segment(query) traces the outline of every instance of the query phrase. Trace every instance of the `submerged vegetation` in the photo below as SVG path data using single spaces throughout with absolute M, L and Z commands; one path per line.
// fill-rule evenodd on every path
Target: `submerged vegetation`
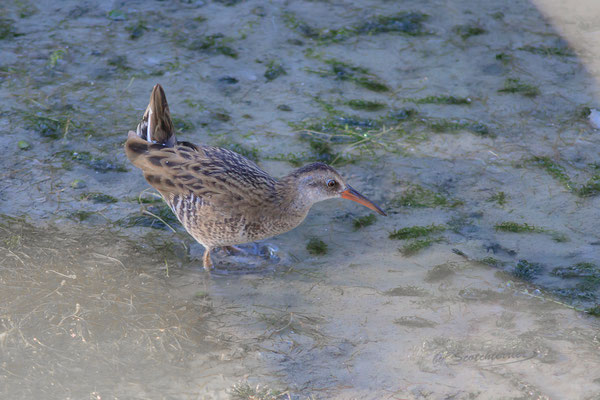
M 547 46 L 541 45 L 537 46 L 527 45 L 517 49 L 519 50 L 541 55 L 548 56 L 574 57 L 575 53 L 570 49 L 566 46 Z
M 277 78 L 282 75 L 286 75 L 286 70 L 284 69 L 282 65 L 279 61 L 272 60 L 267 64 L 267 68 L 264 74 L 264 77 L 268 80 L 266 81 L 271 81 Z
M 24 117 L 25 127 L 39 134 L 40 136 L 51 139 L 57 139 L 63 136 L 67 130 L 71 119 L 64 117 L 47 116 L 36 114 L 25 114 Z
M 371 225 L 374 224 L 377 218 L 374 214 L 370 214 L 365 216 L 359 217 L 354 219 L 353 224 L 354 230 L 357 230 Z
M 306 248 L 309 253 L 313 255 L 323 255 L 327 253 L 328 249 L 328 248 L 327 244 L 320 239 L 315 237 L 312 237 L 308 242 Z
M 538 96 L 540 92 L 539 88 L 531 84 L 522 82 L 519 78 L 508 78 L 505 82 L 503 88 L 498 90 L 499 93 L 515 93 L 523 95 L 523 96 L 532 98 Z
M 541 273 L 542 269 L 541 265 L 537 263 L 533 263 L 526 260 L 519 260 L 512 272 L 514 276 L 520 279 L 527 281 L 531 281 Z
M 235 385 L 229 390 L 231 400 L 282 400 L 289 399 L 289 396 L 287 392 L 282 392 L 271 389 L 269 387 L 257 385 L 255 386 L 250 386 L 246 381 Z
M 433 224 L 426 226 L 412 226 L 399 229 L 394 231 L 389 234 L 389 239 L 402 240 L 408 240 L 399 250 L 404 256 L 411 256 L 429 247 L 435 243 L 441 241 L 441 237 L 437 235 L 449 229 L 444 225 L 437 225 Z
M 411 256 L 416 254 L 423 250 L 432 246 L 432 245 L 441 240 L 438 238 L 426 238 L 424 239 L 417 239 L 409 242 L 402 246 L 399 250 L 404 256 Z
M 544 228 L 538 227 L 524 223 L 519 223 L 507 221 L 507 222 L 498 223 L 495 226 L 496 231 L 508 232 L 513 233 L 537 233 L 548 234 L 556 242 L 565 242 L 570 240 L 565 234 Z
M 391 200 L 391 204 L 396 207 L 430 208 L 441 207 L 456 207 L 462 204 L 462 201 L 453 200 L 444 195 L 422 187 L 418 185 L 412 185 Z
M 332 77 L 338 80 L 351 82 L 368 90 L 375 92 L 387 92 L 391 90 L 386 84 L 382 83 L 378 77 L 365 68 L 360 66 L 356 66 L 344 61 L 333 58 L 324 58 L 310 49 L 304 53 L 307 57 L 319 60 L 328 65 L 329 69 L 318 69 L 318 70 L 307 68 L 305 69 L 307 72 L 317 74 L 322 77 Z
M 470 98 L 441 95 L 437 96 L 429 96 L 422 98 L 408 98 L 404 101 L 409 101 L 418 104 L 433 104 L 456 105 L 469 105 L 473 102 Z
M 355 110 L 374 111 L 378 111 L 387 108 L 385 104 L 373 101 L 361 100 L 357 99 L 353 99 L 346 102 L 348 106 Z
M 458 25 L 453 28 L 453 31 L 458 35 L 464 40 L 468 39 L 469 37 L 481 35 L 487 33 L 487 32 L 480 24 L 476 23 L 469 23 L 462 25 Z
M 437 225 L 433 224 L 426 226 L 414 226 L 402 228 L 394 231 L 389 234 L 389 238 L 392 239 L 402 240 L 407 239 L 417 238 L 430 235 L 435 233 L 439 233 L 444 231 L 448 228 L 444 225 Z
M 126 227 L 149 227 L 155 229 L 162 229 L 167 230 L 172 229 L 177 226 L 178 222 L 177 218 L 168 205 L 163 202 L 162 200 L 158 199 L 159 203 L 143 207 L 141 213 L 139 212 L 133 213 L 115 223 L 119 226 Z
M 107 194 L 96 192 L 88 192 L 80 195 L 80 200 L 90 201 L 94 203 L 101 203 L 110 204 L 118 202 L 118 200 L 114 197 Z
M 0 17 L 0 40 L 3 40 L 12 38 L 18 36 L 22 35 L 21 34 L 16 32 L 14 28 L 14 21 L 11 19 L 3 17 Z
M 363 35 L 373 35 L 383 33 L 390 33 L 394 32 L 410 36 L 417 36 L 429 34 L 423 24 L 427 20 L 428 15 L 417 12 L 403 12 L 392 15 L 380 15 L 369 18 L 358 24 L 337 28 L 316 28 L 301 20 L 294 14 L 289 12 L 284 15 L 286 25 L 306 38 L 314 40 L 320 44 L 335 43 L 344 41 L 352 37 Z
M 220 33 L 215 34 L 197 37 L 187 44 L 187 49 L 219 54 L 236 59 L 238 58 L 238 52 L 228 45 L 234 40 L 229 38 Z
M 597 172 L 598 168 L 595 164 L 592 164 L 590 169 L 593 171 L 592 176 L 584 183 L 578 186 L 572 180 L 567 173 L 565 167 L 561 165 L 557 162 L 546 156 L 536 156 L 529 160 L 530 163 L 543 169 L 553 178 L 563 185 L 568 190 L 575 195 L 582 197 L 590 197 L 600 194 L 600 173 Z
M 499 205 L 500 206 L 504 206 L 507 202 L 507 198 L 508 196 L 502 191 L 501 191 L 494 194 L 487 199 L 488 202 L 493 202 Z

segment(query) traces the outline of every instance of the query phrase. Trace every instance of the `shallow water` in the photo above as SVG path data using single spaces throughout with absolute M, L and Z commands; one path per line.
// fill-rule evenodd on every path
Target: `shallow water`
M 586 108 L 598 108 L 597 11 L 593 4 L 564 9 L 560 2 L 514 0 L 504 3 L 464 1 L 350 2 L 155 2 L 10 2 L 0 8 L 0 142 L 5 146 L 0 202 L 0 393 L 7 398 L 137 398 L 192 399 L 249 398 L 258 384 L 261 398 L 435 398 L 596 398 L 600 395 L 598 319 L 583 310 L 594 311 L 600 295 L 600 240 L 597 227 L 600 192 L 599 135 L 586 118 Z M 317 204 L 299 229 L 258 244 L 273 249 L 271 257 L 216 255 L 217 270 L 209 276 L 201 267 L 201 250 L 154 197 L 138 171 L 129 166 L 121 148 L 127 131 L 135 126 L 157 81 L 165 87 L 180 139 L 231 147 L 252 157 L 276 176 L 292 169 L 288 159 L 332 161 L 352 185 L 384 207 L 390 215 L 356 230 L 357 219 L 369 213 L 359 205 L 336 200 Z M 434 224 L 436 233 L 396 241 L 388 237 L 396 229 Z M 310 255 L 305 245 L 316 236 L 329 246 L 326 255 Z M 377 111 L 356 110 L 351 100 L 380 102 Z M 411 34 L 380 31 L 407 28 Z

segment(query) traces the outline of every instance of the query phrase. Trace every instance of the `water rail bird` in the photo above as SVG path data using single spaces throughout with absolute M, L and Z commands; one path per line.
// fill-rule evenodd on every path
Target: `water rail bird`
M 274 178 L 250 160 L 228 149 L 177 141 L 165 94 L 162 87 L 158 83 L 153 89 L 148 106 L 135 132 L 130 131 L 125 145 L 126 156 L 135 166 L 141 169 L 145 178 L 150 185 L 157 189 L 189 234 L 204 247 L 203 265 L 206 270 L 212 269 L 211 250 L 217 247 L 227 247 L 268 238 L 288 231 L 296 227 L 304 220 L 313 204 L 325 200 L 339 197 L 355 201 L 385 216 L 385 212 L 381 208 L 351 187 L 334 168 L 320 162 L 311 163 L 295 170 L 280 179 Z

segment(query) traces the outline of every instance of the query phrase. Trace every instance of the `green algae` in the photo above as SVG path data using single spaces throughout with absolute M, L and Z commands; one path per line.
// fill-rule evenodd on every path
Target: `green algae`
M 384 15 L 376 16 L 355 27 L 355 31 L 361 34 L 373 35 L 374 34 L 394 32 L 401 33 L 410 36 L 418 36 L 428 34 L 430 33 L 424 29 L 423 23 L 430 17 L 426 14 L 418 12 L 402 12 L 394 15 Z
M 593 316 L 598 317 L 600 317 L 600 305 L 596 305 L 585 310 L 586 313 Z
M 493 257 L 486 257 L 478 261 L 480 261 L 480 262 L 494 267 L 498 267 L 504 264 L 499 260 Z
M 125 28 L 129 33 L 129 37 L 131 40 L 135 40 L 140 38 L 145 32 L 149 30 L 149 29 L 144 21 L 140 20 L 136 22 L 136 23 Z
M 85 181 L 81 179 L 76 179 L 72 181 L 70 185 L 72 189 L 82 189 L 86 187 L 87 185 Z
M 487 33 L 487 32 L 482 26 L 477 23 L 467 23 L 469 24 L 458 25 L 453 28 L 453 32 L 460 36 L 464 40 L 465 40 L 473 36 L 481 35 Z
M 547 56 L 575 57 L 575 53 L 572 50 L 565 46 L 545 46 L 541 45 L 537 46 L 527 45 L 519 48 L 517 50 L 525 51 L 530 53 L 535 54 Z
M 327 244 L 320 239 L 315 237 L 314 237 L 309 240 L 309 241 L 306 246 L 307 251 L 311 254 L 314 255 L 323 255 L 327 253 L 328 249 L 328 248 Z
M 372 112 L 381 110 L 387 107 L 385 104 L 373 101 L 361 100 L 357 99 L 353 99 L 346 102 L 345 104 L 355 110 L 361 110 L 368 111 Z
M 189 132 L 193 130 L 194 128 L 194 124 L 190 121 L 186 119 L 181 117 L 173 116 L 172 119 L 173 125 L 177 133 L 178 132 Z
M 600 267 L 593 263 L 587 262 L 582 262 L 566 267 L 558 267 L 554 268 L 551 272 L 552 275 L 562 278 L 587 278 L 600 279 Z
M 473 101 L 469 98 L 450 96 L 441 95 L 439 96 L 429 96 L 422 98 L 413 98 L 405 99 L 405 101 L 409 101 L 418 104 L 433 104 L 456 105 L 470 105 Z
M 79 210 L 69 213 L 68 218 L 74 221 L 79 222 L 83 222 L 87 220 L 96 213 L 89 211 Z
M 507 222 L 503 222 L 495 225 L 495 229 L 498 231 L 508 232 L 515 233 L 544 233 L 545 231 L 544 229 L 530 225 L 526 223 Z
M 406 134 L 400 125 L 414 119 L 418 113 L 414 110 L 410 109 L 393 110 L 384 116 L 373 118 L 366 118 L 348 114 L 336 109 L 333 105 L 318 98 L 314 100 L 330 115 L 326 118 L 310 119 L 299 122 L 289 122 L 290 126 L 296 130 L 325 138 L 332 143 L 348 143 L 358 148 L 362 151 L 371 151 L 377 147 L 385 148 L 390 151 L 399 143 L 395 140 L 398 136 Z M 390 141 L 383 140 L 384 133 Z
M 193 40 L 187 44 L 187 48 L 191 50 L 220 54 L 236 59 L 237 59 L 239 53 L 228 45 L 234 40 L 227 37 L 220 33 L 217 34 L 202 36 Z
M 497 204 L 500 206 L 504 206 L 507 202 L 507 195 L 502 191 L 495 193 L 486 200 L 488 202 L 492 202 Z
M 358 230 L 371 225 L 374 224 L 377 219 L 377 218 L 374 214 L 370 214 L 368 215 L 355 218 L 354 219 L 353 224 L 354 230 Z
M 132 69 L 131 68 L 128 64 L 128 60 L 126 55 L 114 55 L 107 60 L 107 64 L 112 67 L 114 67 L 117 71 L 124 72 L 129 71 Z
M 462 204 L 462 202 L 449 199 L 448 197 L 441 194 L 417 185 L 413 185 L 407 189 L 401 194 L 395 197 L 391 200 L 391 204 L 396 207 L 428 208 L 443 207 L 449 207 L 451 208 L 456 207 Z
M 222 111 L 212 111 L 210 114 L 211 118 L 223 122 L 227 122 L 231 121 L 231 117 L 229 113 Z
M 498 231 L 512 233 L 540 233 L 549 235 L 555 242 L 565 242 L 569 241 L 569 237 L 565 234 L 544 228 L 538 227 L 524 223 L 518 223 L 510 221 L 506 221 L 495 225 L 495 230 Z
M 112 9 L 107 13 L 107 17 L 112 20 L 115 21 L 123 21 L 128 19 L 127 15 L 123 10 L 119 9 Z
M 400 286 L 395 288 L 387 290 L 383 293 L 384 296 L 395 297 L 423 297 L 428 295 L 428 292 L 424 288 L 416 286 Z
M 140 195 L 140 196 L 125 198 L 124 201 L 137 202 L 135 203 L 144 204 L 160 204 L 164 202 L 164 201 L 161 197 L 157 195 L 145 196 Z
M 536 277 L 540 275 L 543 269 L 541 265 L 537 263 L 530 262 L 526 260 L 519 260 L 517 264 L 512 271 L 513 275 L 518 278 L 527 281 L 532 281 Z
M 522 82 L 519 78 L 508 78 L 505 82 L 503 88 L 498 90 L 499 93 L 514 93 L 523 95 L 523 96 L 532 98 L 538 96 L 540 92 L 539 88 L 531 84 Z
M 547 156 L 535 156 L 529 160 L 530 163 L 543 169 L 553 178 L 563 185 L 568 190 L 572 193 L 582 198 L 594 196 L 600 194 L 600 174 L 596 173 L 592 175 L 590 179 L 579 187 L 574 183 L 566 172 L 566 168 L 561 165 Z M 591 170 L 597 170 L 595 163 L 591 165 Z
M 21 150 L 27 150 L 31 149 L 31 147 L 30 143 L 24 140 L 21 140 L 17 142 L 17 147 Z
M 555 179 L 565 186 L 567 189 L 571 190 L 573 186 L 571 180 L 567 174 L 564 167 L 554 161 L 550 157 L 544 156 L 535 156 L 529 161 L 533 164 L 543 169 Z
M 282 66 L 281 62 L 273 60 L 272 60 L 268 63 L 267 64 L 267 68 L 264 74 L 264 77 L 268 80 L 266 81 L 270 81 L 274 80 L 282 75 L 286 75 L 287 73 L 283 66 Z
M 50 68 L 55 68 L 59 61 L 63 59 L 67 53 L 67 49 L 60 48 L 55 50 L 51 53 L 49 57 L 48 64 Z
M 363 76 L 359 77 L 352 77 L 350 80 L 359 86 L 363 87 L 371 91 L 378 92 L 385 92 L 390 91 L 390 88 L 385 84 L 378 81 L 374 78 Z
M 281 104 L 277 106 L 277 109 L 281 111 L 288 112 L 289 112 L 293 111 L 292 107 L 286 104 Z
M 242 382 L 234 385 L 229 391 L 229 393 L 231 400 L 284 400 L 289 399 L 289 395 L 287 391 L 283 392 L 269 388 L 268 386 L 252 385 L 246 382 Z
M 438 238 L 427 238 L 425 239 L 418 239 L 411 241 L 407 243 L 399 249 L 400 253 L 406 256 L 411 256 L 416 254 L 427 248 L 431 247 L 435 243 L 441 240 Z
M 23 35 L 15 31 L 14 26 L 14 21 L 11 19 L 3 17 L 0 17 L 0 40 L 4 40 Z
M 81 200 L 90 201 L 97 204 L 100 203 L 106 204 L 110 204 L 118 202 L 118 201 L 115 197 L 105 194 L 98 192 L 88 192 L 81 194 L 79 198 Z
M 320 60 L 329 66 L 328 70 L 317 70 L 305 68 L 306 72 L 317 74 L 322 77 L 332 77 L 337 80 L 353 82 L 356 85 L 375 92 L 386 92 L 391 90 L 387 85 L 383 83 L 373 74 L 367 69 L 363 67 L 353 65 L 347 62 L 332 58 L 326 59 L 315 53 L 309 49 L 305 53 L 306 56 L 312 58 Z
M 366 35 L 370 36 L 383 33 L 397 33 L 409 36 L 419 36 L 431 33 L 425 29 L 423 23 L 428 19 L 428 15 L 417 12 L 401 12 L 394 15 L 377 15 L 367 19 L 363 23 L 335 28 L 331 27 L 323 28 L 316 28 L 301 20 L 294 14 L 289 12 L 284 14 L 284 20 L 287 27 L 297 32 L 305 38 L 314 40 L 319 44 L 338 43 L 357 36 Z
M 513 56 L 509 54 L 505 53 L 499 53 L 495 55 L 495 59 L 499 61 L 504 65 L 508 65 L 509 63 L 513 61 Z
M 482 136 L 488 136 L 492 137 L 495 135 L 491 134 L 488 126 L 482 123 L 466 121 L 443 119 L 438 119 L 430 118 L 422 120 L 424 124 L 433 131 L 439 133 L 444 133 L 460 131 L 467 131 Z
M 600 194 L 600 175 L 596 174 L 584 184 L 580 187 L 575 190 L 576 194 L 581 197 L 589 197 L 594 196 Z
M 25 114 L 24 118 L 25 128 L 34 131 L 43 137 L 51 139 L 57 139 L 62 136 L 66 128 L 68 119 L 61 117 L 53 117 L 34 114 Z
M 412 226 L 399 229 L 394 231 L 389 234 L 389 238 L 392 239 L 401 240 L 417 238 L 432 235 L 432 234 L 444 232 L 448 227 L 444 225 L 438 225 L 432 224 L 425 226 Z
M 151 205 L 143 209 L 142 213 L 136 212 L 116 222 L 116 225 L 129 228 L 132 227 L 147 227 L 155 229 L 170 230 L 169 226 L 174 227 L 178 222 L 177 218 L 170 208 L 160 199 L 159 203 Z
M 393 320 L 394 324 L 411 328 L 433 328 L 437 326 L 437 323 L 417 316 L 402 316 L 404 317 L 397 318 Z
M 309 162 L 311 162 L 312 158 L 307 152 L 293 152 L 291 153 L 281 153 L 265 157 L 265 159 L 273 161 L 281 161 L 286 162 L 295 167 L 299 167 Z

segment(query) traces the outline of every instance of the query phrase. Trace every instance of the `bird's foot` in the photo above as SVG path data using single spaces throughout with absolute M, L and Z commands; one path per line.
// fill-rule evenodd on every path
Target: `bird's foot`
M 206 271 L 208 271 L 212 270 L 214 266 L 210 255 L 210 249 L 206 249 L 203 256 L 203 266 Z
M 264 272 L 271 270 L 274 264 L 279 264 L 281 260 L 278 254 L 278 250 L 275 246 L 262 243 L 260 244 L 252 243 L 236 246 L 222 246 L 220 250 L 214 254 L 217 269 L 213 272 L 228 274 L 238 274 Z
M 233 255 L 242 254 L 244 253 L 244 250 L 239 247 L 235 246 L 223 246 L 222 249 L 226 251 L 229 255 Z

